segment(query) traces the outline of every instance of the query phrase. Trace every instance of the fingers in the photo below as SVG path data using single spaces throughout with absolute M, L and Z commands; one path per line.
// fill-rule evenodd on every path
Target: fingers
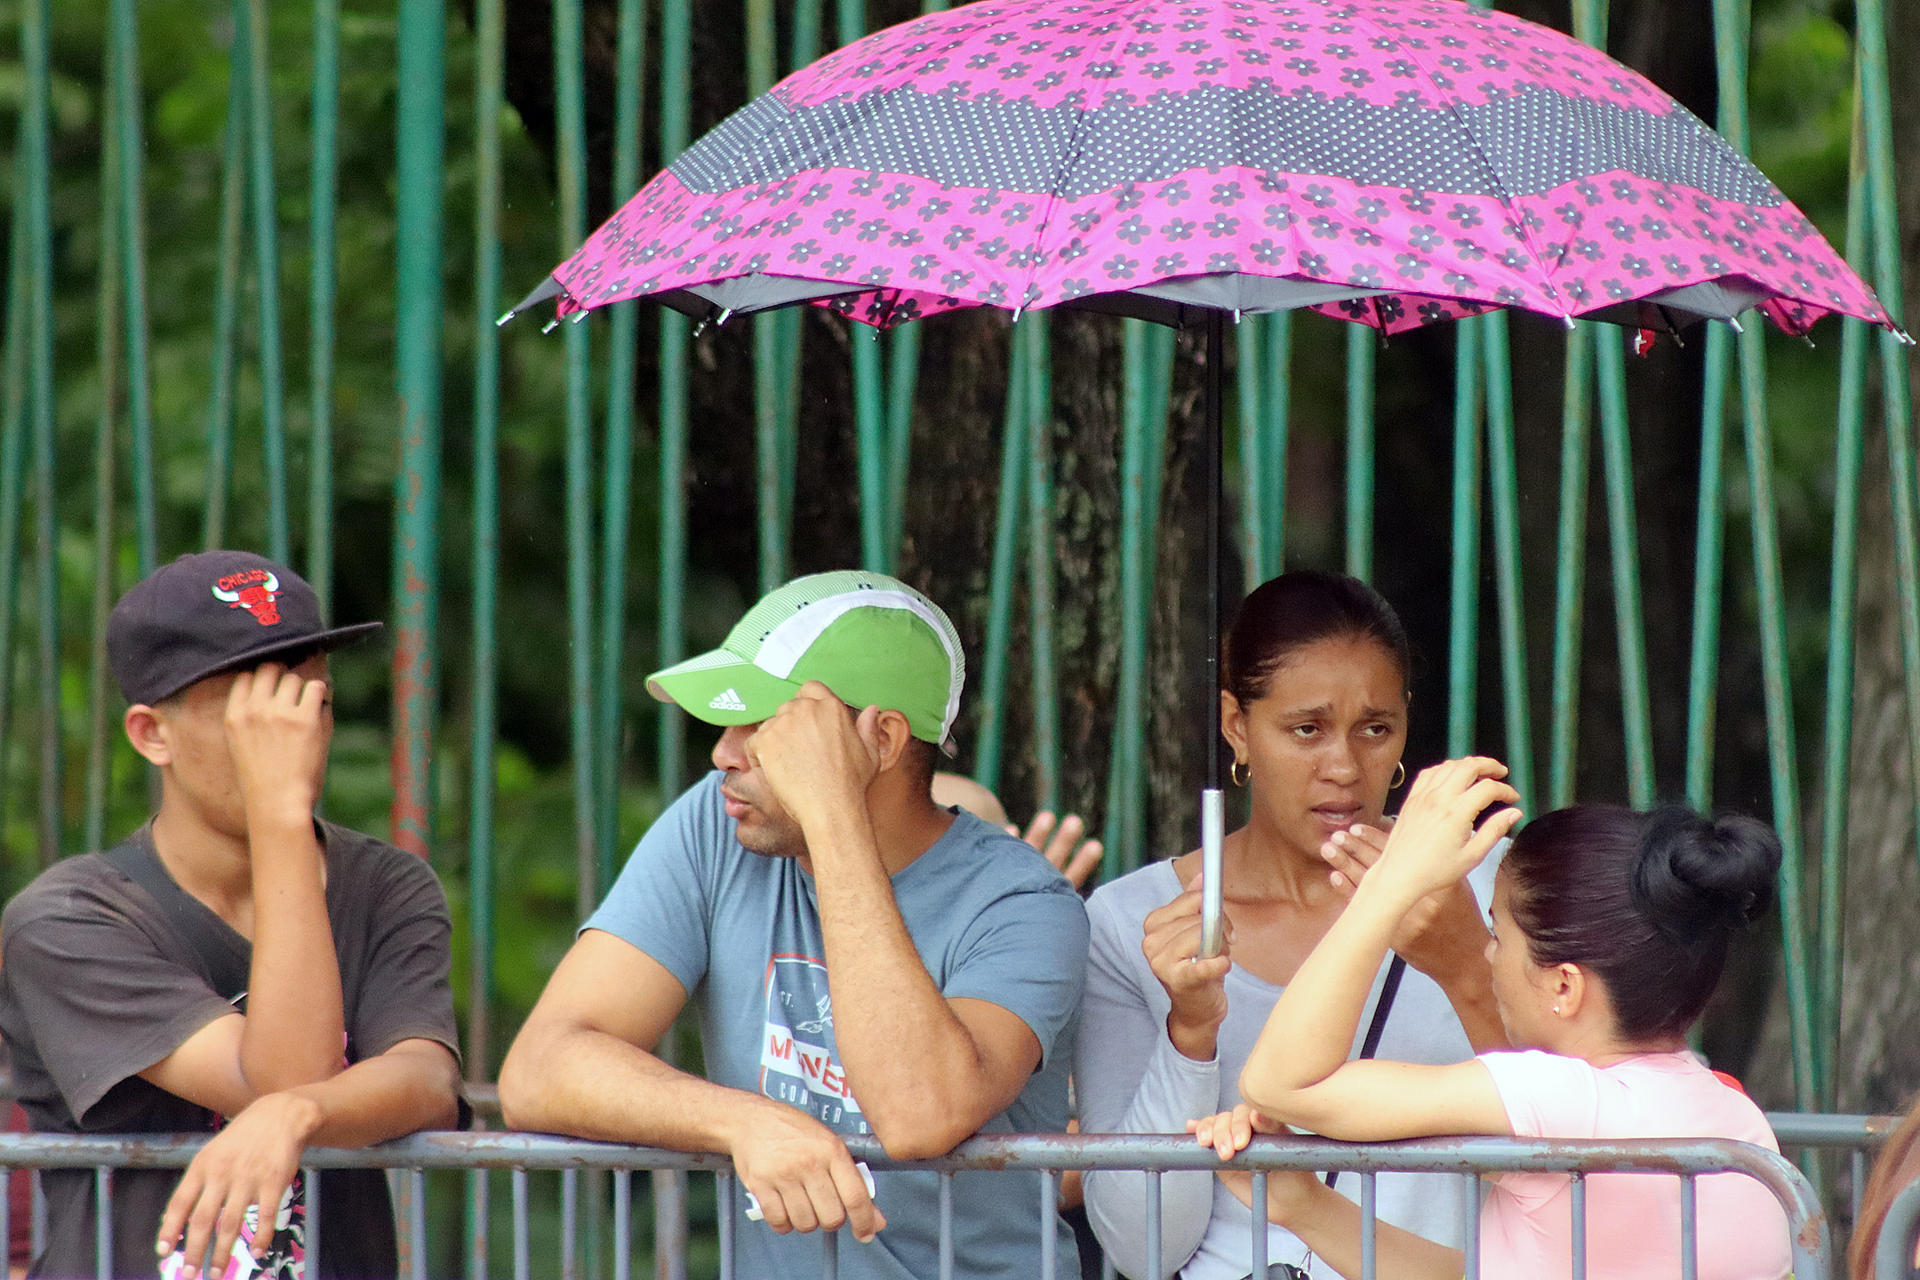
M 1104 845 L 1101 840 L 1086 840 L 1063 869 L 1064 875 L 1076 889 L 1084 885 L 1104 856 Z
M 885 1225 L 885 1219 L 873 1202 L 858 1168 L 849 1160 L 836 1161 L 831 1170 L 833 1186 L 836 1194 L 835 1208 L 840 1214 L 840 1219 L 850 1226 L 856 1238 L 862 1242 L 870 1242 Z

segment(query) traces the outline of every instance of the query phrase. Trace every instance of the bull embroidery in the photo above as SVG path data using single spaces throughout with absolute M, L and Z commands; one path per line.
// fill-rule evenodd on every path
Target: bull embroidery
M 250 569 L 222 577 L 211 587 L 212 594 L 231 608 L 246 609 L 256 622 L 263 626 L 276 625 L 281 619 L 276 598 L 280 589 L 276 575 L 264 569 Z

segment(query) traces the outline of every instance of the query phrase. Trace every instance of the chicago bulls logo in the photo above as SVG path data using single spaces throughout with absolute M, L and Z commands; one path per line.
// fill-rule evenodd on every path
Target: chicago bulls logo
M 231 608 L 246 609 L 261 626 L 275 625 L 282 619 L 275 599 L 280 589 L 276 576 L 270 571 L 258 568 L 243 570 L 220 578 L 211 588 L 213 595 Z

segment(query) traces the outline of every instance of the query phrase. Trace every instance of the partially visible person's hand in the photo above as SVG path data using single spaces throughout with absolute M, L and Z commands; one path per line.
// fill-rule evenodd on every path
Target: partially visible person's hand
M 1415 968 L 1437 980 L 1466 968 L 1484 964 L 1487 927 L 1465 877 L 1421 898 L 1403 917 L 1389 945 Z M 1335 833 L 1320 849 L 1329 866 L 1331 885 L 1348 900 L 1385 850 L 1389 833 L 1358 823 L 1346 831 Z
M 867 789 L 880 768 L 881 748 L 878 707 L 867 707 L 856 715 L 822 682 L 810 681 L 760 725 L 744 745 L 749 759 L 761 768 L 779 803 L 803 825 L 819 806 L 847 805 L 864 806 Z
M 1216 957 L 1198 959 L 1201 940 L 1201 878 L 1197 873 L 1188 887 L 1168 903 L 1148 914 L 1143 923 L 1142 951 L 1157 979 L 1167 992 L 1172 1006 L 1167 1019 L 1167 1033 L 1175 1048 L 1192 1061 L 1208 1061 L 1216 1055 L 1218 1030 L 1228 1010 L 1224 979 L 1231 968 L 1232 921 L 1223 915 L 1223 948 Z
M 229 688 L 223 724 L 244 802 L 250 812 L 308 818 L 318 803 L 332 728 L 331 691 L 328 679 L 308 677 L 277 662 L 268 662 L 237 674 Z
M 195 1155 L 163 1212 L 155 1251 L 163 1259 L 178 1247 L 184 1258 L 179 1273 L 183 1280 L 194 1280 L 211 1243 L 214 1275 L 223 1274 L 249 1206 L 258 1206 L 260 1226 L 255 1232 L 251 1250 L 256 1258 L 263 1257 L 272 1243 L 274 1217 L 299 1168 L 306 1141 L 320 1123 L 320 1110 L 312 1100 L 291 1091 L 263 1095 L 241 1111 Z
M 1271 1134 L 1288 1132 L 1286 1126 L 1267 1117 L 1249 1104 L 1242 1102 L 1229 1110 L 1187 1121 L 1187 1130 L 1194 1134 L 1199 1145 L 1213 1148 L 1221 1160 L 1229 1159 L 1244 1150 L 1255 1134 Z
M 1053 812 L 1043 810 L 1034 816 L 1023 834 L 1010 824 L 1006 829 L 1040 851 L 1068 880 L 1076 889 L 1081 888 L 1104 855 L 1104 846 L 1100 840 L 1086 837 L 1085 821 L 1078 815 L 1070 814 L 1058 819 Z
M 740 1183 L 756 1197 L 767 1226 L 777 1233 L 837 1230 L 842 1224 L 850 1224 L 857 1239 L 868 1243 L 887 1223 L 868 1193 L 860 1172 L 838 1135 L 806 1114 L 781 1103 L 755 1108 L 729 1149 Z

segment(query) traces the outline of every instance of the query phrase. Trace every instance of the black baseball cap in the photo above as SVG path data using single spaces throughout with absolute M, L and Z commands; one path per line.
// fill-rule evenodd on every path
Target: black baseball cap
M 247 551 L 215 550 L 181 556 L 129 589 L 114 607 L 107 624 L 108 662 L 129 704 L 154 704 L 205 678 L 302 651 L 326 651 L 357 641 L 383 626 L 377 621 L 330 628 L 323 623 L 317 594 L 303 578 L 283 565 Z

